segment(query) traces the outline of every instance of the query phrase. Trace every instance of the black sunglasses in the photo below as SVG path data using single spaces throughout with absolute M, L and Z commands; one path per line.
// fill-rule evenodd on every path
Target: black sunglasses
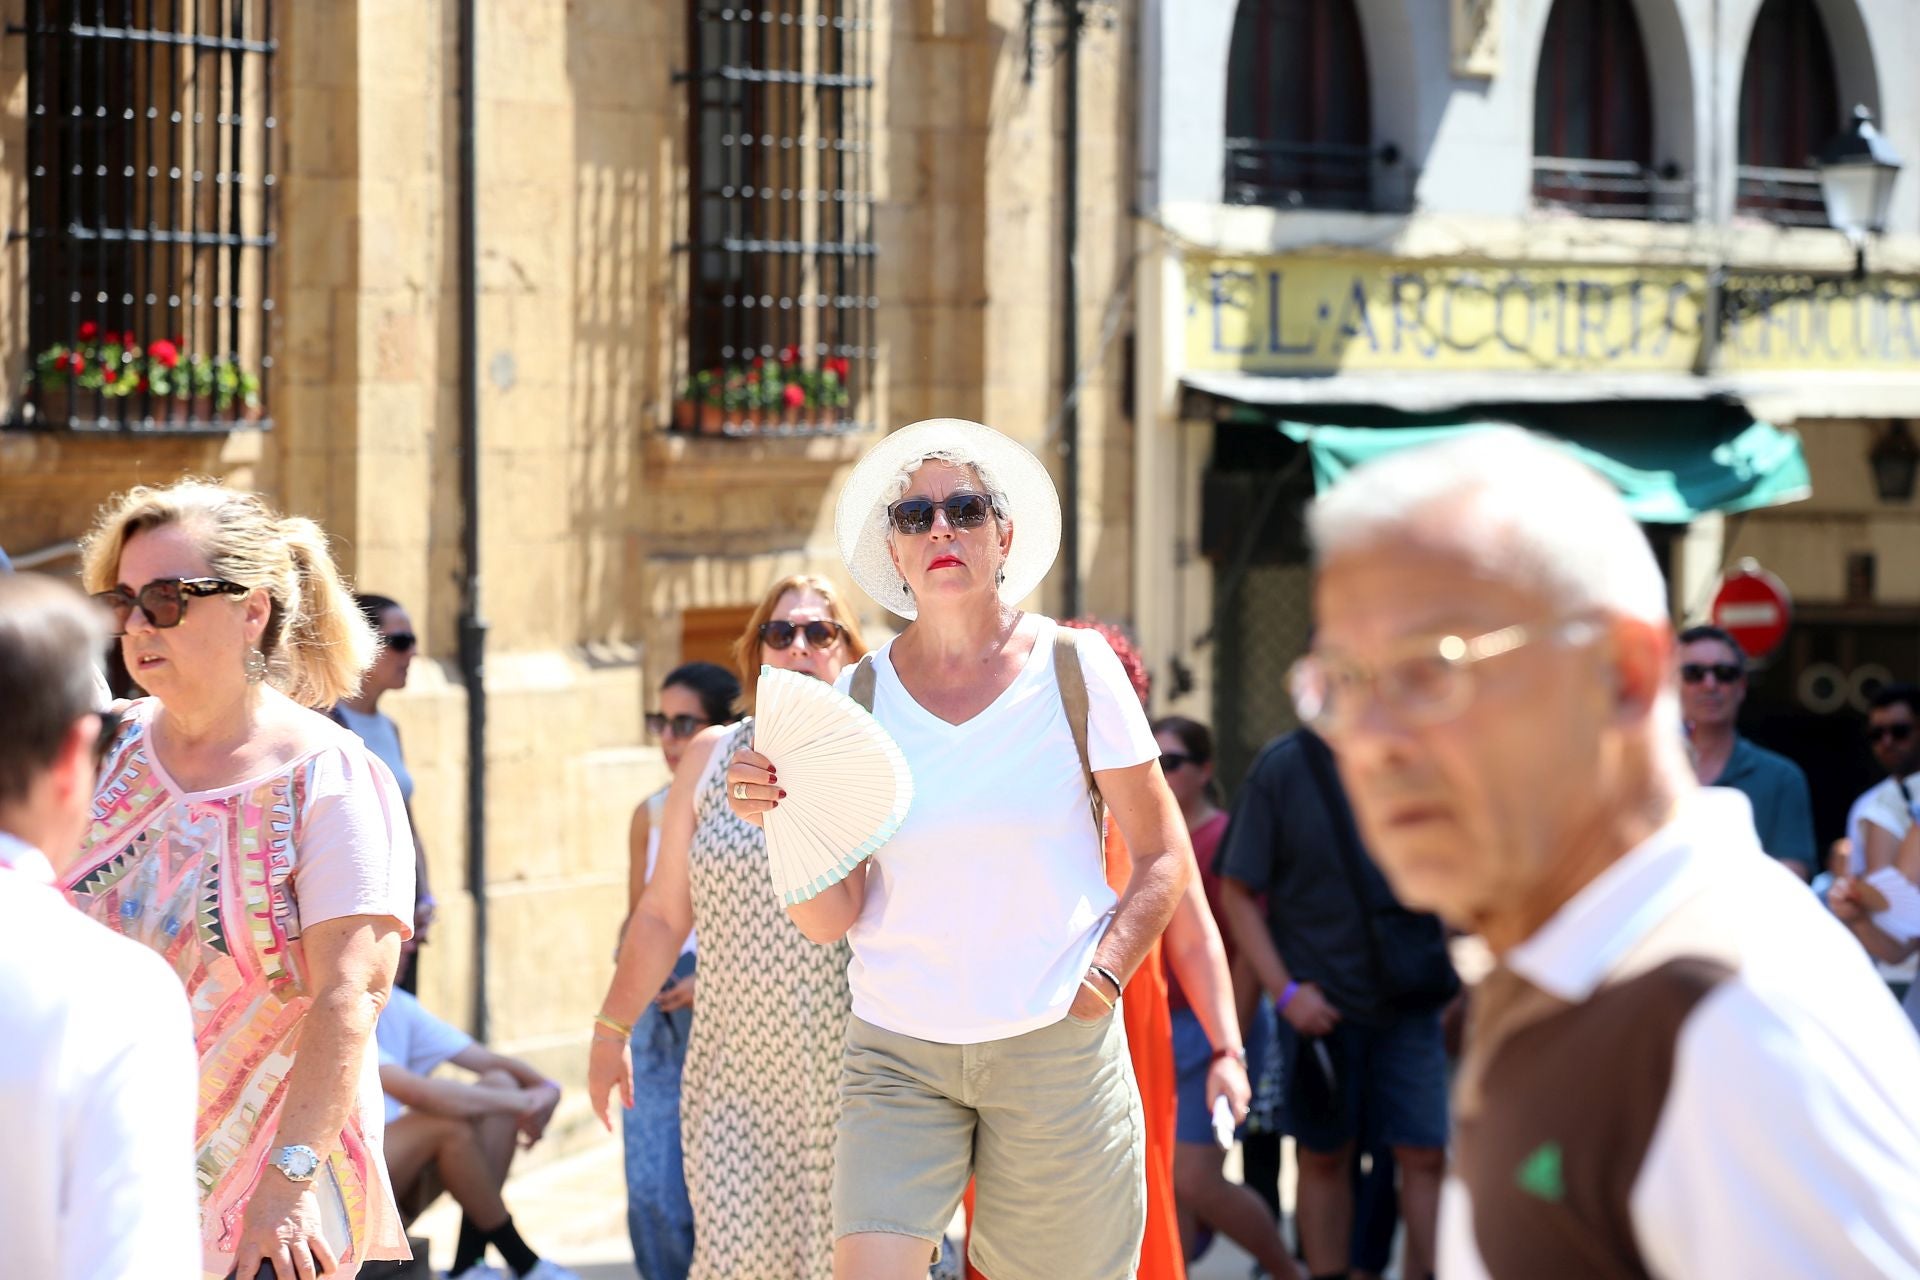
M 1698 684 L 1703 682 L 1710 673 L 1721 686 L 1731 684 L 1743 678 L 1745 672 L 1741 666 L 1730 664 L 1697 664 L 1690 663 L 1681 665 L 1680 674 L 1683 682 L 1689 684 Z
M 135 591 L 121 585 L 107 591 L 95 593 L 93 599 L 109 610 L 113 616 L 116 636 L 124 636 L 132 611 L 137 607 L 144 613 L 150 625 L 157 629 L 172 629 L 182 622 L 190 599 L 216 595 L 238 596 L 249 593 L 253 589 L 218 577 L 155 579 Z
M 758 632 L 762 643 L 775 650 L 785 650 L 791 647 L 797 634 L 804 634 L 807 644 L 814 649 L 825 650 L 836 647 L 845 633 L 845 628 L 837 622 L 817 620 L 801 624 L 785 621 L 771 621 L 763 623 Z
M 1913 736 L 1915 726 L 1911 723 L 1895 723 L 1869 727 L 1867 735 L 1869 742 L 1877 742 L 1884 738 L 1897 742 L 1905 742 Z
M 407 631 L 381 635 L 384 647 L 396 653 L 404 654 L 412 651 L 417 645 L 417 636 L 413 633 Z
M 1163 752 L 1160 757 L 1163 773 L 1171 773 L 1188 764 L 1199 763 L 1196 758 L 1190 755 L 1176 752 Z
M 688 714 L 669 716 L 661 712 L 648 712 L 644 718 L 648 732 L 657 738 L 666 737 L 670 729 L 673 736 L 680 738 L 689 738 L 703 728 L 712 725 L 714 721 Z
M 983 495 L 970 493 L 956 493 L 938 502 L 922 498 L 902 499 L 888 508 L 888 518 L 898 532 L 909 535 L 925 534 L 933 528 L 935 510 L 944 510 L 950 526 L 957 530 L 969 530 L 981 527 L 995 510 L 990 499 Z

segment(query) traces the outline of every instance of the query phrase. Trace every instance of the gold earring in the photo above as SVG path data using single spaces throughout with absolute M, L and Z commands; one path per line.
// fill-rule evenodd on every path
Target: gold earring
M 261 684 L 268 674 L 268 662 L 262 650 L 256 646 L 248 648 L 244 662 L 246 678 L 249 684 Z

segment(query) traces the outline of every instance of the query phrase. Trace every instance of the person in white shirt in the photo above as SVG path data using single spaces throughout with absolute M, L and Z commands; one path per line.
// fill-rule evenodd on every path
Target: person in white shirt
M 1749 802 L 1736 791 L 1699 787 L 1682 747 L 1666 582 L 1617 492 L 1556 446 L 1511 428 L 1495 428 L 1358 467 L 1313 503 L 1308 520 L 1318 564 L 1315 644 L 1291 676 L 1298 711 L 1332 746 L 1364 836 L 1400 900 L 1479 935 L 1499 962 L 1474 991 L 1467 1046 L 1455 1087 L 1455 1162 L 1442 1193 L 1437 1274 L 1456 1280 L 1612 1275 L 1698 1277 L 1920 1277 L 1920 1045 L 1859 947 L 1792 875 L 1762 855 Z
M 501 1195 L 518 1145 L 532 1146 L 542 1138 L 562 1095 L 559 1086 L 522 1061 L 492 1051 L 426 1010 L 411 993 L 395 988 L 375 1027 L 385 1108 L 385 1158 L 402 1212 L 411 1220 L 445 1191 L 463 1208 L 463 1221 L 449 1278 L 453 1280 L 490 1280 L 497 1274 L 484 1260 L 489 1244 L 499 1251 L 519 1280 L 578 1280 L 574 1273 L 538 1255 L 522 1241 Z M 446 1062 L 474 1073 L 472 1080 L 433 1075 Z
M 941 418 L 904 427 L 868 451 L 844 485 L 835 520 L 842 557 L 855 581 L 889 611 L 914 619 L 896 639 L 841 675 L 838 683 L 891 733 L 913 770 L 914 803 L 894 838 L 850 875 L 787 913 L 815 943 L 850 942 L 852 1001 L 834 1157 L 834 1274 L 842 1280 L 922 1277 L 971 1175 L 977 1186 L 970 1256 L 993 1280 L 1102 1280 L 1134 1273 L 1146 1221 L 1142 1112 L 1115 1003 L 1179 902 L 1193 861 L 1185 822 L 1160 770 L 1160 750 L 1122 666 L 1103 638 L 1018 609 L 1050 568 L 1059 542 L 1059 504 L 1046 468 L 1026 448 L 980 424 Z M 781 795 L 766 756 L 742 750 L 728 768 L 729 801 L 738 816 L 757 823 Z M 1106 884 L 1098 803 L 1103 800 L 1125 839 L 1134 869 L 1121 895 Z M 1235 1119 L 1246 1111 L 1238 1042 L 1220 1046 L 1235 1058 Z
M 1856 799 L 1849 812 L 1846 832 L 1851 843 L 1850 874 L 1857 877 L 1893 863 L 1900 844 L 1913 824 L 1915 807 L 1920 804 L 1920 698 L 1920 689 L 1910 684 L 1890 684 L 1878 690 L 1871 699 L 1868 717 L 1868 738 L 1873 755 L 1887 776 Z
M 98 715 L 93 657 L 106 649 L 105 622 L 72 590 L 34 574 L 0 576 L 0 701 L 7 728 L 0 736 L 0 941 L 0 1070 L 0 1273 L 44 1280 L 197 1280 L 202 1264 L 194 1157 L 197 1069 L 191 1018 L 179 981 L 160 956 L 84 917 L 55 890 L 53 859 L 65 863 L 85 831 L 101 749 L 109 739 L 111 718 Z

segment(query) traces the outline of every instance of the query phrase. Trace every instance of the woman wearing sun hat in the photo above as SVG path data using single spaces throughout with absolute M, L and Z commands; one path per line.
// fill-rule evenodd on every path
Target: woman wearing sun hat
M 1104 1280 L 1133 1274 L 1144 1222 L 1143 1121 L 1115 1001 L 1180 899 L 1191 854 L 1179 809 L 1158 770 L 1159 749 L 1121 665 L 1103 639 L 1018 608 L 1050 569 L 1059 543 L 1060 505 L 1045 467 L 1023 446 L 977 423 L 944 418 L 905 427 L 872 448 L 847 481 L 835 517 L 840 550 L 853 579 L 877 601 L 910 622 L 898 637 L 840 677 L 839 687 L 868 705 L 905 752 L 915 779 L 915 802 L 898 834 L 852 876 L 788 913 L 815 942 L 850 941 L 852 1002 L 835 1157 L 836 1276 L 920 1278 L 971 1176 L 979 1183 L 971 1258 L 994 1280 Z M 742 751 L 728 770 L 730 805 L 756 823 L 779 799 L 765 757 Z M 1121 894 L 1107 887 L 1098 810 L 1101 801 L 1134 852 L 1134 871 Z

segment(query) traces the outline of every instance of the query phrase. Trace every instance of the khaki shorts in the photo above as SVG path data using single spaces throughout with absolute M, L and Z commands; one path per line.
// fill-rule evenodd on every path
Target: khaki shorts
M 954 1215 L 970 1175 L 978 1180 L 970 1259 L 993 1280 L 1125 1280 L 1135 1274 L 1145 1222 L 1144 1128 L 1122 1022 L 1116 1013 L 1090 1025 L 1069 1018 L 1017 1037 L 969 1045 L 941 1044 L 892 1033 L 856 1018 L 850 1019 L 836 1144 L 833 1206 L 835 1237 L 869 1231 L 908 1235 L 937 1244 Z

